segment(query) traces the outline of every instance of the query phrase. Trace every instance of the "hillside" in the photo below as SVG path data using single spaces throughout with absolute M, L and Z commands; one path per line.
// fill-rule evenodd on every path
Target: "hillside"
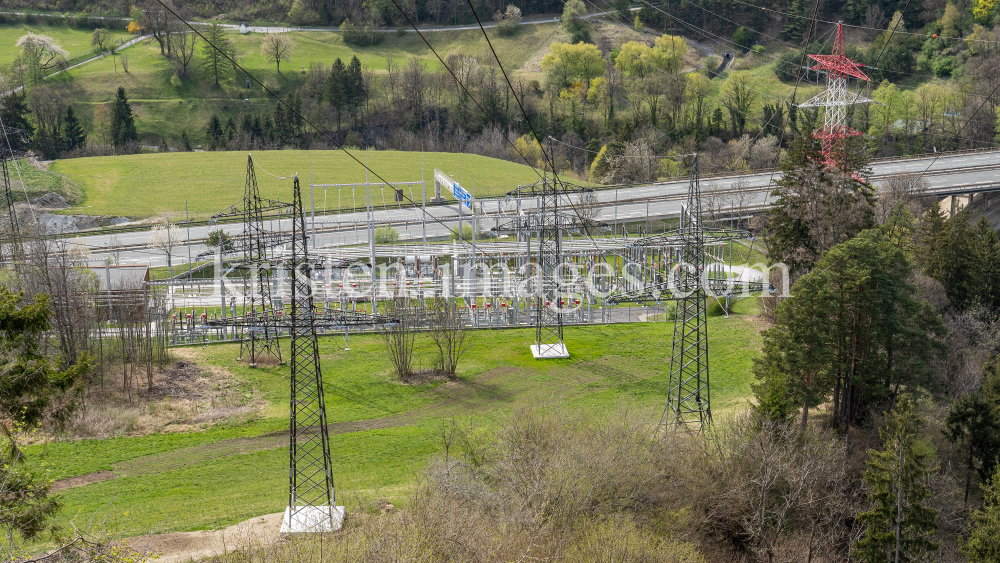
M 148 154 L 119 157 L 94 157 L 60 160 L 51 165 L 50 172 L 66 176 L 78 187 L 83 196 L 76 198 L 77 212 L 138 218 L 158 216 L 183 217 L 186 202 L 192 218 L 204 219 L 242 198 L 246 176 L 246 152 L 193 152 L 189 153 Z M 428 198 L 433 197 L 433 172 L 435 168 L 443 170 L 481 197 L 500 195 L 521 185 L 537 181 L 538 176 L 532 168 L 514 163 L 471 154 L 398 152 L 394 151 L 352 151 L 356 156 L 389 182 L 420 181 L 422 166 L 426 177 Z M 262 197 L 286 200 L 290 197 L 289 177 L 297 173 L 307 187 L 311 177 L 315 184 L 364 183 L 366 179 L 365 169 L 342 151 L 286 151 L 253 151 L 258 167 L 255 171 Z M 364 206 L 364 189 L 358 191 L 358 199 L 352 203 L 350 187 L 340 194 L 340 207 Z M 327 189 L 326 209 L 333 210 L 338 207 L 338 190 Z M 377 204 L 394 201 L 391 193 L 376 188 L 373 192 Z M 419 202 L 421 197 L 420 186 L 408 186 L 406 195 Z M 323 190 L 315 189 L 317 213 L 323 208 Z M 379 182 L 375 175 L 368 175 L 369 181 Z M 49 180 L 40 187 L 51 185 Z
M 406 385 L 395 382 L 378 336 L 351 336 L 351 351 L 344 351 L 342 336 L 321 338 L 324 381 L 339 502 L 355 513 L 379 499 L 404 507 L 426 463 L 441 450 L 441 426 L 450 420 L 484 430 L 500 416 L 523 406 L 561 404 L 577 413 L 597 416 L 624 405 L 633 406 L 643 419 L 655 424 L 662 413 L 668 376 L 663 356 L 668 355 L 671 322 L 566 328 L 566 341 L 574 357 L 541 364 L 533 359 L 527 347 L 534 337 L 534 330 L 475 331 L 474 343 L 462 361 L 459 381 Z M 48 466 L 59 487 L 87 483 L 59 493 L 65 505 L 58 517 L 59 523 L 88 527 L 99 517 L 101 528 L 125 536 L 223 527 L 257 515 L 279 512 L 287 501 L 288 366 L 253 369 L 233 360 L 239 348 L 227 345 L 178 351 L 177 356 L 197 366 L 215 389 L 199 398 L 181 395 L 123 407 L 112 417 L 83 419 L 77 432 L 98 434 L 101 439 L 59 441 L 28 447 L 32 459 Z M 713 352 L 713 410 L 723 419 L 744 404 L 749 393 L 751 351 L 759 347 L 752 300 L 744 300 L 729 319 L 718 316 L 709 319 Z M 417 338 L 416 358 L 419 365 L 435 354 L 427 335 Z M 104 507 L 112 497 L 116 509 L 109 512 Z

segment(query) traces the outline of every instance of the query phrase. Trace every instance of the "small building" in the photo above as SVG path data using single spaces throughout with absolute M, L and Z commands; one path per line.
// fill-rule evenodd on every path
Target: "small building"
M 251 29 L 250 25 L 246 22 L 244 22 L 239 26 L 239 30 L 241 34 L 246 34 L 250 33 Z
M 109 290 L 109 280 L 111 294 L 141 292 L 147 287 L 150 280 L 150 274 L 148 265 L 114 265 L 112 266 L 90 266 L 89 270 L 96 278 L 98 282 L 98 291 L 106 294 Z

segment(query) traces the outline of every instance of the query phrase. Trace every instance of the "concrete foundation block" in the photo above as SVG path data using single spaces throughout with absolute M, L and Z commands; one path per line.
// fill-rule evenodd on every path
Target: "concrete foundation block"
M 342 528 L 345 515 L 345 506 L 301 506 L 295 508 L 293 513 L 291 508 L 286 508 L 280 527 L 280 535 L 293 535 L 303 533 L 317 533 L 338 531 Z
M 553 345 L 531 345 L 530 348 L 535 359 L 562 359 L 569 358 L 570 355 L 564 343 L 561 343 Z

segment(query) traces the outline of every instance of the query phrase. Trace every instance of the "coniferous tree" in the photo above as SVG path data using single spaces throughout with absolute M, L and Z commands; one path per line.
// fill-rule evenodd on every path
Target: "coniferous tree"
M 921 241 L 919 254 L 925 273 L 929 276 L 939 281 L 943 279 L 947 266 L 947 233 L 948 229 L 947 220 L 941 212 L 938 205 L 932 205 L 930 209 L 925 213 L 920 236 Z
M 346 92 L 347 86 L 345 83 L 346 68 L 339 57 L 334 62 L 332 66 L 331 72 L 324 84 L 323 95 L 327 102 L 336 110 L 337 120 L 337 127 L 338 133 L 341 129 L 341 113 L 346 104 Z
M 776 181 L 771 195 L 777 199 L 767 214 L 767 230 L 765 237 L 771 259 L 787 264 L 793 280 L 810 269 L 830 248 L 853 237 L 861 231 L 874 225 L 873 201 L 874 193 L 871 186 L 858 180 L 858 176 L 868 172 L 865 157 L 852 151 L 845 156 L 847 170 L 834 170 L 824 164 L 819 143 L 812 135 L 800 135 L 778 165 L 782 177 Z
M 13 150 L 18 151 L 28 150 L 28 140 L 34 132 L 34 128 L 28 118 L 30 111 L 27 102 L 26 92 L 10 94 L 0 99 L 0 118 L 5 126 L 25 131 L 25 139 L 18 135 L 9 136 L 8 140 Z
M 984 503 L 982 509 L 973 512 L 971 529 L 968 538 L 962 546 L 962 551 L 971 563 L 994 563 L 1000 560 L 1000 468 L 998 468 L 991 477 L 988 483 L 983 483 Z
M 946 239 L 941 243 L 945 251 L 946 264 L 941 281 L 952 304 L 960 310 L 965 310 L 976 302 L 979 296 L 978 285 L 980 278 L 978 264 L 977 237 L 969 221 L 969 213 L 959 212 L 947 221 Z
M 883 450 L 870 450 L 864 478 L 872 508 L 857 515 L 858 519 L 865 527 L 865 535 L 855 544 L 857 559 L 871 563 L 920 561 L 928 553 L 936 550 L 939 546 L 932 538 L 936 531 L 937 512 L 923 505 L 931 497 L 931 492 L 924 483 L 930 471 L 927 458 L 916 434 L 923 423 L 910 396 L 902 394 L 893 409 L 886 417 L 885 424 L 880 430 L 883 446 Z
M 354 125 L 357 126 L 358 122 L 358 108 L 366 102 L 367 98 L 367 93 L 364 87 L 361 64 L 357 56 L 354 56 L 346 69 L 345 76 L 346 91 L 345 100 L 346 104 L 352 108 L 352 113 Z
M 978 276 L 977 288 L 979 296 L 978 301 L 984 305 L 993 308 L 1000 307 L 1000 238 L 985 217 L 980 217 L 975 226 L 975 232 L 977 240 Z
M 188 136 L 186 130 L 182 130 L 182 134 L 181 139 L 182 150 L 188 152 L 192 151 L 192 147 Z
M 208 148 L 213 150 L 219 148 L 223 145 L 223 132 L 221 122 L 217 115 L 213 114 L 206 129 L 206 136 Z
M 81 124 L 72 107 L 68 105 L 63 127 L 63 137 L 64 147 L 66 151 L 71 151 L 77 148 L 80 148 L 86 145 L 86 135 Z
M 785 24 L 782 30 L 784 37 L 792 42 L 800 40 L 809 20 L 802 17 L 804 11 L 803 0 L 793 0 L 789 6 Z
M 752 386 L 761 412 L 773 418 L 788 418 L 795 409 L 802 408 L 802 424 L 806 423 L 809 409 L 832 400 L 834 424 L 844 427 L 852 425 L 869 408 L 892 400 L 902 386 L 925 385 L 932 381 L 931 367 L 935 356 L 944 352 L 934 337 L 943 333 L 943 326 L 937 314 L 925 303 L 914 299 L 914 287 L 908 283 L 912 267 L 904 251 L 896 245 L 888 229 L 878 228 L 862 232 L 856 238 L 832 248 L 817 265 L 814 271 L 801 277 L 792 287 L 791 296 L 779 304 L 775 313 L 775 326 L 763 333 L 763 353 L 754 361 L 753 372 L 758 382 Z
M 289 94 L 288 99 L 288 104 L 292 107 L 288 112 L 288 116 L 291 139 L 297 139 L 301 145 L 304 135 L 304 121 L 302 117 L 302 100 L 299 93 L 296 91 Z
M 208 74 L 214 78 L 215 86 L 219 86 L 221 80 L 229 76 L 233 69 L 227 57 L 232 55 L 232 45 L 221 25 L 213 22 L 204 32 L 206 41 L 202 49 L 202 66 Z
M 975 472 L 984 484 L 994 474 L 1000 452 L 1000 417 L 998 417 L 997 406 L 985 400 L 976 393 L 964 397 L 950 406 L 944 431 L 947 438 L 959 446 L 964 455 L 966 468 L 965 500 L 967 504 L 971 485 L 971 476 Z
M 121 147 L 129 142 L 138 140 L 138 137 L 131 106 L 128 101 L 124 87 L 119 87 L 117 93 L 115 101 L 113 103 L 111 113 L 111 135 L 114 147 Z
M 227 119 L 224 129 L 224 133 L 227 141 L 231 141 L 236 133 L 237 129 L 235 122 L 231 115 Z

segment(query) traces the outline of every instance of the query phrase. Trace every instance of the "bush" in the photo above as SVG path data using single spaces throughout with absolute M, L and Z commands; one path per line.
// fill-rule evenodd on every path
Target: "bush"
M 521 10 L 516 6 L 512 4 L 508 4 L 505 12 L 502 13 L 497 11 L 493 18 L 497 23 L 497 31 L 502 36 L 509 36 L 516 33 L 521 24 L 522 18 Z
M 455 232 L 453 231 L 451 235 L 451 240 L 455 241 L 462 240 L 471 241 L 473 238 L 473 228 L 469 225 L 464 225 L 461 229 L 461 233 Z
M 704 58 L 702 62 L 703 64 L 703 73 L 710 79 L 716 77 L 716 71 L 722 62 L 721 58 L 715 55 L 711 55 Z
M 956 66 L 956 60 L 954 56 L 949 55 L 947 56 L 940 56 L 934 59 L 932 66 L 933 71 L 935 75 L 941 78 L 947 78 L 952 74 Z
M 352 130 L 347 133 L 344 140 L 342 144 L 344 148 L 355 149 L 362 148 L 363 140 L 357 132 Z
M 752 32 L 746 30 L 744 27 L 740 26 L 735 31 L 733 35 L 733 42 L 742 49 L 743 53 L 749 52 L 752 46 L 754 41 Z
M 400 238 L 399 232 L 389 226 L 384 226 L 376 228 L 374 235 L 375 244 L 392 244 L 398 242 Z
M 345 21 L 340 27 L 345 44 L 356 46 L 367 46 L 376 45 L 382 42 L 384 34 L 375 32 L 370 26 L 360 28 L 349 22 Z

